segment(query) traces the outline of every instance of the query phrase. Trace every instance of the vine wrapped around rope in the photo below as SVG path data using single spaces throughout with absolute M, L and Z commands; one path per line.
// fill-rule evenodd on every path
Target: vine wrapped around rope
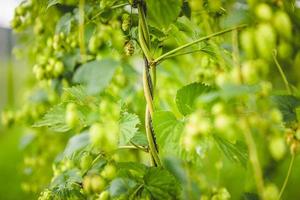
M 157 166 L 161 166 L 160 158 L 159 158 L 157 145 L 155 141 L 155 134 L 152 125 L 152 120 L 154 109 L 153 103 L 155 82 L 152 80 L 156 81 L 156 76 L 155 65 L 150 65 L 152 59 L 150 53 L 150 39 L 149 32 L 145 17 L 145 13 L 146 9 L 143 1 L 138 3 L 139 19 L 139 42 L 143 52 L 144 56 L 144 60 L 143 81 L 144 93 L 147 104 L 145 114 L 145 125 L 148 143 L 149 143 L 149 148 L 151 156 L 151 161 L 152 165 Z M 150 70 L 152 68 L 152 75 L 151 77 Z

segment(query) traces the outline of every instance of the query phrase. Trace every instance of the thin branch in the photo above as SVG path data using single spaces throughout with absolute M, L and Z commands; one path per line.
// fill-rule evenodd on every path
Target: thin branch
M 250 129 L 249 123 L 247 119 L 245 119 L 245 130 L 243 131 L 246 142 L 248 147 L 250 159 L 254 173 L 254 176 L 258 192 L 258 193 L 262 200 L 263 198 L 264 186 L 263 175 L 258 157 L 256 145 Z
M 281 188 L 280 193 L 278 197 L 278 200 L 280 200 L 286 187 L 291 173 L 295 158 L 295 154 L 292 154 L 292 156 L 289 166 L 287 174 L 283 184 Z
M 80 0 L 79 3 L 79 36 L 78 34 L 79 40 L 80 52 L 82 60 L 85 60 L 86 56 L 85 55 L 86 53 L 85 44 L 84 37 L 85 39 L 84 28 L 85 30 L 84 19 L 85 13 L 84 8 L 85 4 L 85 0 Z
M 120 146 L 119 145 L 118 150 L 127 149 L 132 149 L 136 150 L 139 149 L 135 146 L 127 145 L 123 145 L 125 146 Z
M 111 10 L 124 7 L 124 6 L 131 5 L 128 3 L 124 3 L 116 5 L 110 7 Z M 96 14 L 95 14 L 91 20 L 91 21 L 95 19 L 101 14 L 104 12 L 104 9 L 102 9 Z
M 203 51 L 201 52 L 208 52 L 204 50 L 206 48 L 200 48 L 202 49 L 197 49 L 185 52 L 174 54 L 171 55 L 166 57 L 159 62 L 161 62 L 167 59 L 179 56 L 188 55 L 186 54 L 191 54 L 199 52 Z
M 148 152 L 148 148 L 146 148 L 142 146 L 136 145 L 135 143 L 131 142 L 130 143 L 138 149 L 145 152 Z
M 154 60 L 153 62 L 156 63 L 160 61 L 166 57 L 176 53 L 186 48 L 196 44 L 220 35 L 230 32 L 234 30 L 240 29 L 245 27 L 248 25 L 241 25 L 239 26 L 238 26 L 230 28 L 214 33 L 200 38 L 196 40 L 186 44 L 178 47 L 162 55 Z
M 282 69 L 282 68 L 279 63 L 277 59 L 277 52 L 274 48 L 273 53 L 273 58 L 276 65 L 279 71 L 284 83 L 287 90 L 289 94 L 292 94 L 292 90 L 291 89 L 288 81 Z

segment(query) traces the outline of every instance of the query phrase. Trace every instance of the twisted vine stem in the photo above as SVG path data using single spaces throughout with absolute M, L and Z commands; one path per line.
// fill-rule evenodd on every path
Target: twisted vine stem
M 138 3 L 139 23 L 138 31 L 139 33 L 139 42 L 144 55 L 144 60 L 143 81 L 144 93 L 147 105 L 146 104 L 145 119 L 145 125 L 147 138 L 149 145 L 149 152 L 151 156 L 151 161 L 152 165 L 157 166 L 161 166 L 161 162 L 158 153 L 157 145 L 155 141 L 155 135 L 152 124 L 152 120 L 154 109 L 153 102 L 154 94 L 154 90 L 156 79 L 156 69 L 155 71 L 156 65 L 154 64 L 149 64 L 152 63 L 152 57 L 150 51 L 150 38 L 148 26 L 146 20 L 146 8 L 143 0 Z M 150 68 L 152 72 L 150 75 Z
M 149 151 L 151 158 L 152 165 L 157 166 L 161 166 L 161 162 L 158 154 L 158 150 L 157 145 L 155 139 L 155 134 L 152 125 L 152 120 L 154 109 L 153 100 L 154 96 L 154 92 L 156 84 L 156 66 L 162 61 L 170 57 L 176 56 L 176 53 L 193 45 L 210 39 L 214 37 L 219 36 L 232 31 L 241 29 L 247 26 L 245 25 L 241 25 L 223 30 L 206 36 L 198 39 L 194 41 L 178 47 L 162 55 L 155 59 L 153 59 L 150 51 L 151 47 L 149 30 L 146 19 L 146 5 L 144 0 L 138 0 L 137 3 L 139 19 L 138 32 L 138 36 L 139 44 L 141 48 L 144 55 L 144 60 L 143 81 L 144 93 L 147 105 L 146 106 L 145 121 L 145 125 L 147 138 L 149 145 Z

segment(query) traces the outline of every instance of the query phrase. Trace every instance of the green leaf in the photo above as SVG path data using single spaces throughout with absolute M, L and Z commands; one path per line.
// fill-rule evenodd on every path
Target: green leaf
M 146 133 L 143 133 L 139 131 L 137 132 L 136 132 L 134 136 L 131 138 L 130 142 L 134 143 L 135 145 L 144 146 L 144 147 L 149 145 L 148 144 L 147 138 L 145 134 Z
M 85 100 L 87 97 L 88 96 L 84 87 L 79 85 L 78 86 L 74 86 L 69 88 L 64 88 L 64 90 L 68 96 L 68 100 L 73 100 L 78 102 L 82 104 L 83 102 L 84 104 Z
M 80 60 L 81 59 L 80 54 L 80 50 L 78 49 L 77 48 L 74 52 L 70 53 L 66 53 L 62 59 L 63 62 L 65 67 L 66 71 L 73 72 L 76 65 Z
M 62 103 L 52 107 L 42 118 L 33 125 L 33 127 L 47 127 L 51 130 L 55 131 L 56 132 L 66 132 L 70 130 L 70 128 L 66 123 L 65 119 L 66 107 L 66 103 Z M 80 124 L 78 124 L 78 128 L 80 128 L 84 127 L 88 125 L 87 117 L 88 115 L 91 111 L 87 105 L 78 105 L 77 108 L 77 113 L 80 120 Z
M 180 199 L 180 186 L 178 182 L 175 177 L 166 170 L 162 168 L 153 167 L 149 168 L 148 168 L 144 177 L 144 190 L 151 194 L 151 197 L 156 200 L 160 200 L 162 199 L 169 200 L 173 200 Z
M 54 178 L 50 185 L 50 189 L 53 193 L 54 197 L 53 199 L 80 199 L 84 198 L 80 191 L 81 187 L 80 185 L 82 182 L 82 178 L 80 175 L 80 171 L 77 169 L 70 169 L 63 172 Z
M 221 137 L 214 134 L 213 137 L 217 144 L 220 149 L 224 154 L 230 161 L 238 163 L 242 165 L 242 166 L 246 168 L 248 159 L 248 154 L 247 149 L 245 144 L 240 141 L 238 141 L 234 144 Z
M 156 140 L 158 144 L 160 152 L 164 154 L 173 154 L 178 155 L 180 152 L 180 141 L 181 135 L 183 128 L 183 122 L 177 120 L 173 113 L 168 111 L 157 111 L 159 112 L 154 112 L 153 121 L 153 126 L 156 136 Z
M 120 145 L 124 145 L 128 144 L 133 137 L 134 137 L 138 130 L 137 126 L 140 124 L 140 121 L 137 115 L 136 114 L 128 113 L 127 111 L 123 111 L 121 112 L 120 125 L 120 134 L 119 143 Z
M 79 134 L 72 137 L 69 140 L 63 154 L 65 155 L 63 156 L 69 157 L 73 155 L 75 153 L 83 149 L 89 145 L 90 143 L 89 139 L 90 141 L 89 134 L 86 132 Z
M 283 116 L 284 121 L 287 123 L 292 122 L 297 120 L 296 110 L 300 105 L 300 99 L 297 97 L 290 95 L 274 95 L 276 96 L 272 96 L 271 99 L 275 104 L 281 112 Z
M 41 120 L 37 121 L 33 126 L 34 127 L 41 127 L 45 126 L 56 132 L 65 132 L 70 130 L 70 128 L 66 125 L 65 120 L 65 114 L 66 108 L 64 104 L 60 104 L 55 106 L 46 113 Z
M 71 30 L 71 26 L 73 19 L 73 17 L 71 13 L 65 13 L 67 14 L 63 15 L 57 23 L 55 32 L 57 33 L 55 34 L 58 34 L 62 32 L 66 34 L 67 35 L 69 34 Z
M 137 184 L 136 182 L 130 179 L 126 178 L 115 178 L 111 183 L 108 189 L 111 197 L 114 198 L 118 197 L 122 195 L 130 196 L 130 195 L 134 190 Z
M 147 167 L 144 165 L 140 163 L 132 162 L 120 162 L 118 163 L 117 164 L 118 173 L 117 177 L 126 178 L 133 180 L 138 183 L 142 183 L 143 181 L 143 177 L 146 171 Z
M 61 0 L 48 0 L 48 2 L 47 9 L 57 4 L 61 3 Z
M 181 183 L 186 184 L 188 182 L 188 178 L 186 173 L 184 169 L 182 161 L 178 159 L 175 157 L 168 157 L 163 160 L 163 166 L 178 179 Z
M 153 0 L 146 0 L 147 8 L 147 14 L 148 20 L 150 25 L 155 27 L 159 29 L 167 29 L 171 23 L 175 22 L 180 13 L 182 4 L 182 0 L 163 0 L 159 1 Z
M 74 82 L 80 83 L 86 85 L 87 87 L 87 92 L 90 94 L 96 94 L 101 92 L 108 85 L 111 80 L 116 69 L 119 65 L 119 62 L 116 61 L 112 59 L 103 59 L 105 60 L 98 61 L 94 61 L 84 64 L 76 71 L 74 76 L 73 78 Z
M 203 94 L 208 93 L 212 88 L 209 86 L 202 83 L 193 83 L 186 86 L 185 86 L 177 91 L 176 99 L 176 103 L 179 110 L 183 115 L 187 115 L 193 112 L 194 108 L 194 105 L 196 98 Z

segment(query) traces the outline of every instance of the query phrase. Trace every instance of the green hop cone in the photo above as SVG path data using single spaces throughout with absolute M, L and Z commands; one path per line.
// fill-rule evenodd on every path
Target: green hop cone
M 110 193 L 106 190 L 102 192 L 101 192 L 97 200 L 109 200 L 110 198 Z
M 85 153 L 81 158 L 80 164 L 80 168 L 83 170 L 88 170 L 91 166 L 93 161 L 93 157 L 88 153 Z
M 70 103 L 67 105 L 65 119 L 66 123 L 70 128 L 74 128 L 79 124 L 80 120 L 78 115 L 77 108 L 76 104 L 72 103 Z
M 126 42 L 124 47 L 124 51 L 126 56 L 132 56 L 133 55 L 135 50 L 133 42 L 130 40 Z
M 276 45 L 276 34 L 273 28 L 270 24 L 266 23 L 261 23 L 263 24 L 259 24 L 255 32 L 255 42 L 258 52 L 261 57 L 265 59 L 270 60 L 272 59 L 272 50 L 275 49 Z
M 276 12 L 273 21 L 274 19 L 274 26 L 276 30 L 279 34 L 281 36 L 287 39 L 291 39 L 292 35 L 292 24 L 290 19 L 288 15 L 288 14 L 283 11 L 280 11 Z

